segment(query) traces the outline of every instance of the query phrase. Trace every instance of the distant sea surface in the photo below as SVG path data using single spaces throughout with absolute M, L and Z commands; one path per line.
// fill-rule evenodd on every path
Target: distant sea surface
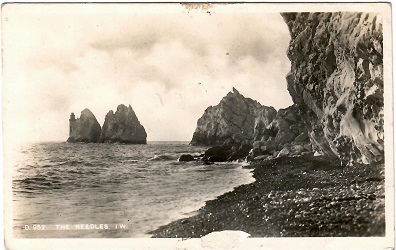
M 241 163 L 224 163 L 204 166 L 201 162 L 177 162 L 178 157 L 182 154 L 190 154 L 197 155 L 204 152 L 206 148 L 189 146 L 186 142 L 150 142 L 146 145 L 92 144 L 56 142 L 29 144 L 22 147 L 17 158 L 17 163 L 13 169 L 13 222 L 14 236 L 30 238 L 43 237 L 54 238 L 77 237 L 150 237 L 148 232 L 175 220 L 193 215 L 204 203 L 240 185 L 250 183 L 254 180 L 249 169 L 243 169 Z

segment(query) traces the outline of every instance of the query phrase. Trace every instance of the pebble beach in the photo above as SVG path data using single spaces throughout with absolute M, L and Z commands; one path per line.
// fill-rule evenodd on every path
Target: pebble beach
M 246 166 L 253 169 L 253 176 L 256 181 L 250 184 L 242 185 L 229 192 L 209 201 L 194 216 L 176 221 L 150 232 L 156 238 L 198 238 L 215 231 L 232 230 L 239 230 L 250 234 L 250 237 L 342 237 L 385 236 L 385 192 L 384 185 L 385 173 L 384 164 L 341 166 L 339 159 L 320 156 L 305 155 L 298 157 L 282 157 Z

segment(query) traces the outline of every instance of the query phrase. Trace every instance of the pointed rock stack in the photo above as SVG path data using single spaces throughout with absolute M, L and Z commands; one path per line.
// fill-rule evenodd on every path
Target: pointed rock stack
M 84 109 L 81 113 L 80 118 L 75 119 L 73 112 L 70 118 L 70 135 L 67 141 L 70 142 L 84 142 L 88 143 L 93 142 L 98 142 L 100 138 L 101 131 L 101 127 L 96 118 L 93 114 L 89 109 Z
M 190 144 L 193 145 L 204 145 L 209 146 L 225 144 L 235 144 L 250 143 L 254 136 L 256 130 L 269 125 L 274 118 L 277 112 L 274 108 L 265 106 L 249 98 L 246 98 L 233 87 L 233 91 L 228 93 L 220 102 L 219 104 L 213 107 L 211 106 L 207 108 L 202 116 L 197 122 L 197 126 Z
M 147 144 L 147 135 L 145 129 L 140 123 L 136 115 L 131 106 L 127 107 L 122 104 L 117 107 L 117 112 L 109 111 L 105 118 L 104 124 L 102 128 L 101 127 L 93 114 L 89 109 L 84 109 L 81 113 L 81 118 L 75 119 L 74 113 L 71 114 L 70 119 L 70 135 L 67 141 L 70 142 L 88 142 L 117 143 L 115 142 L 130 144 Z
M 245 158 L 250 161 L 259 161 L 284 156 L 296 156 L 312 153 L 312 148 L 305 123 L 302 119 L 296 105 L 277 111 L 272 107 L 267 107 L 249 98 L 246 98 L 233 87 L 233 92 L 229 92 L 220 102 L 217 106 L 207 108 L 204 114 L 197 122 L 197 127 L 190 144 L 195 145 L 200 145 L 213 146 L 205 152 L 203 160 L 208 162 L 241 160 Z
M 117 110 L 114 114 L 112 110 L 107 113 L 100 137 L 100 142 L 107 142 L 111 143 L 116 142 L 131 144 L 145 144 L 148 142 L 146 140 L 147 136 L 146 132 L 144 128 L 140 123 L 136 115 L 131 106 L 127 107 L 122 104 L 117 107 Z

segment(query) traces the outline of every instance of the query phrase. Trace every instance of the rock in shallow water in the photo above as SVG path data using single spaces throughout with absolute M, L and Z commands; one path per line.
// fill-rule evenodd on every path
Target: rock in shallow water
M 192 155 L 186 154 L 184 154 L 180 156 L 178 160 L 179 162 L 183 162 L 194 161 L 195 159 Z

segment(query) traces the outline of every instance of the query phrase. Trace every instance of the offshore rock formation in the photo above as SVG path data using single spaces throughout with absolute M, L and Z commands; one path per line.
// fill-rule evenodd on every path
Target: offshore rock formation
M 101 127 L 96 118 L 93 114 L 89 109 L 84 109 L 81 113 L 80 118 L 75 119 L 74 113 L 71 113 L 70 120 L 70 128 L 69 137 L 66 142 L 84 142 L 88 143 L 93 142 L 98 142 L 100 138 L 101 131 Z
M 206 109 L 202 117 L 198 120 L 196 129 L 193 135 L 192 141 L 189 143 L 192 145 L 206 145 L 208 146 L 226 144 L 237 144 L 250 143 L 258 131 L 270 124 L 277 112 L 274 108 L 265 106 L 249 98 L 246 98 L 233 87 L 233 92 L 229 92 L 220 102 L 219 104 L 213 107 L 211 106 Z
M 112 110 L 107 113 L 103 127 L 100 136 L 100 142 L 113 143 L 117 142 L 131 144 L 145 144 L 148 142 L 146 140 L 147 136 L 146 132 L 144 128 L 140 123 L 136 115 L 131 106 L 127 107 L 122 104 L 117 107 L 117 110 L 114 114 Z
M 337 155 L 341 160 L 342 164 L 363 163 L 370 163 L 382 161 L 384 156 L 384 125 L 383 73 L 382 18 L 372 13 L 338 12 L 336 13 L 283 13 L 282 15 L 290 31 L 291 40 L 287 54 L 291 62 L 291 70 L 287 77 L 289 91 L 307 125 L 310 139 L 316 151 L 329 155 Z
M 296 156 L 310 153 L 312 152 L 312 148 L 305 123 L 302 119 L 298 109 L 295 104 L 285 109 L 280 109 L 272 122 L 265 128 L 259 131 L 258 132 L 252 149 L 249 155 L 250 160 L 258 161 L 267 160 L 282 156 Z

